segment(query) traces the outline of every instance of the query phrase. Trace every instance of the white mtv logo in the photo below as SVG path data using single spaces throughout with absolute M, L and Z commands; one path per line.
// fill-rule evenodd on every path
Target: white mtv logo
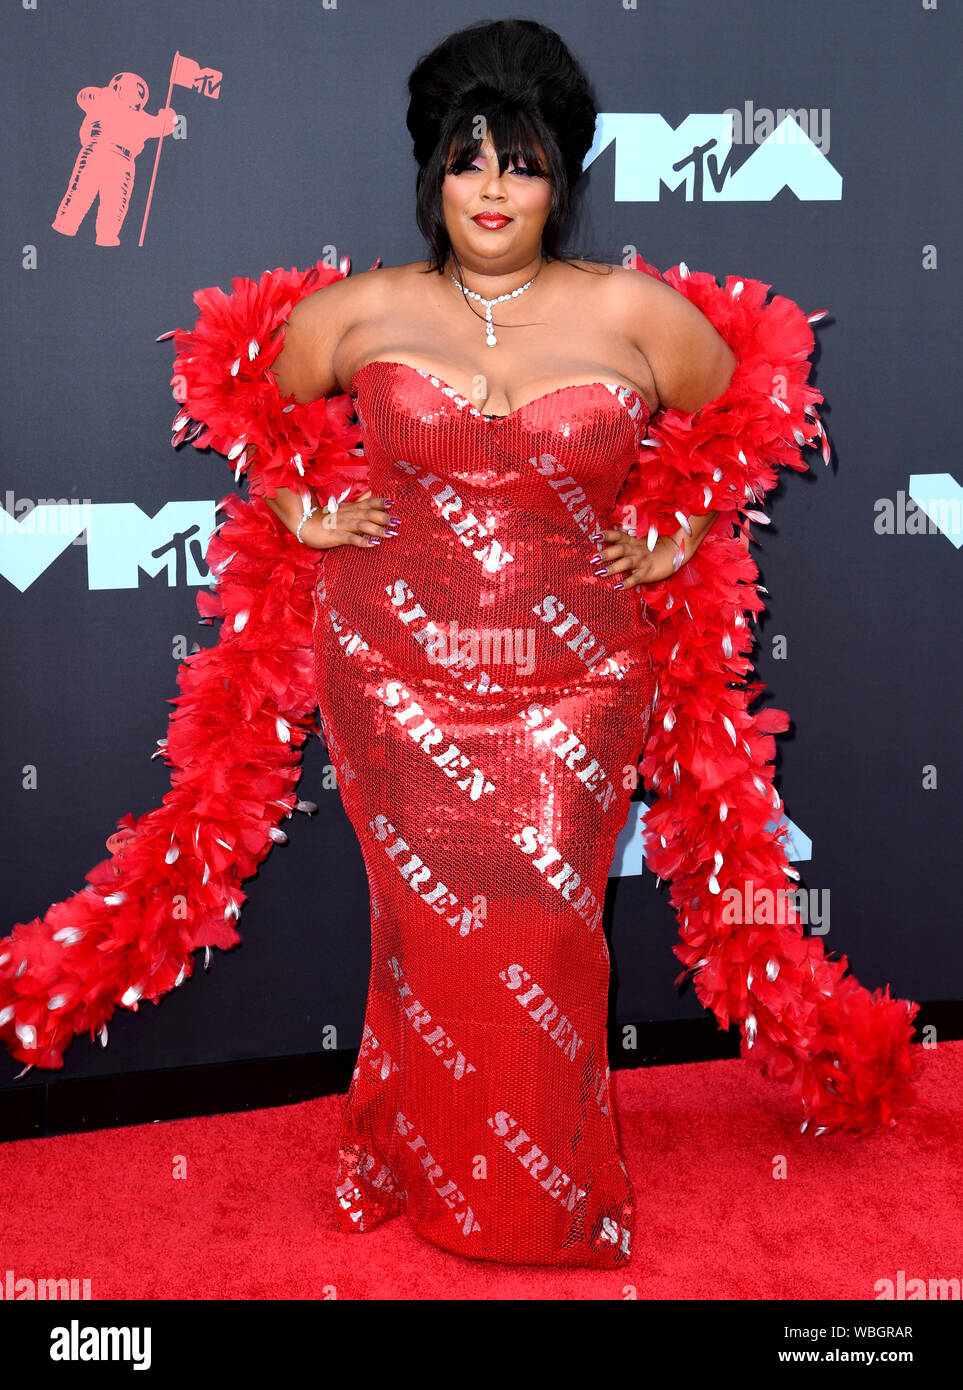
M 168 501 L 153 518 L 132 503 L 41 504 L 33 507 L 21 522 L 0 507 L 0 574 L 23 593 L 85 531 L 88 563 L 88 583 L 91 590 L 137 588 L 141 571 L 153 577 L 166 570 L 168 586 L 201 585 L 211 581 L 204 557 L 215 523 L 215 503 L 211 500 L 194 501 Z
M 944 473 L 911 475 L 908 488 L 910 497 L 958 550 L 963 546 L 963 488 L 950 474 Z
M 588 167 L 611 143 L 616 145 L 614 195 L 616 201 L 659 201 L 662 184 L 673 191 L 684 185 L 686 200 L 708 203 L 735 201 L 769 201 L 787 187 L 801 200 L 841 200 L 843 178 L 794 118 L 787 115 L 766 139 L 762 140 L 739 168 L 732 167 L 734 116 L 728 113 L 690 114 L 675 129 L 658 113 L 599 113 L 593 144 L 582 167 Z

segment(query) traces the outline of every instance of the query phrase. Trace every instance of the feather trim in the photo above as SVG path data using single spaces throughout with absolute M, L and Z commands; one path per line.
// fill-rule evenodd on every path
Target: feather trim
M 350 404 L 345 396 L 329 397 L 303 404 L 282 395 L 270 370 L 282 347 L 287 316 L 295 303 L 349 273 L 350 261 L 344 257 L 339 272 L 320 261 L 308 270 L 265 270 L 258 282 L 242 277 L 234 278 L 229 295 L 217 287 L 198 290 L 193 297 L 200 312 L 194 330 L 172 332 L 176 355 L 171 385 L 183 407 L 172 423 L 172 445 L 189 438 L 196 448 L 210 447 L 233 463 L 236 483 L 250 470 L 250 494 L 272 498 L 281 486 L 300 492 L 307 484 L 326 499 L 335 489 L 363 481 L 366 471 L 356 429 L 352 429 Z
M 182 407 L 174 419 L 172 441 L 212 447 L 228 456 L 237 478 L 248 472 L 252 502 L 229 493 L 217 506 L 224 517 L 210 538 L 205 558 L 214 578 L 213 591 L 199 590 L 196 605 L 204 622 L 221 621 L 218 642 L 182 661 L 167 737 L 157 751 L 171 769 L 171 789 L 160 806 L 137 819 L 126 813 L 106 845 L 113 854 L 86 873 L 87 886 L 0 941 L 0 1040 L 29 1068 L 59 1069 L 74 1034 L 86 1032 L 106 1043 L 106 1024 L 117 1005 L 135 1010 L 142 999 L 157 1000 L 192 974 L 195 949 L 229 949 L 240 941 L 235 925 L 246 897 L 240 886 L 284 835 L 279 823 L 297 811 L 318 809 L 296 797 L 302 744 L 311 731 L 316 703 L 312 651 L 312 584 L 323 553 L 300 544 L 265 504 L 279 487 L 309 483 L 324 498 L 362 488 L 366 467 L 348 399 L 343 397 L 302 405 L 282 397 L 269 367 L 282 347 L 285 318 L 296 301 L 339 276 L 321 262 L 310 270 L 265 272 L 258 282 L 238 277 L 227 296 L 217 287 L 194 294 L 200 313 L 194 331 L 169 334 L 178 350 L 171 386 Z
M 774 734 L 788 729 L 788 714 L 778 709 L 748 710 L 765 686 L 747 681 L 754 638 L 750 624 L 764 608 L 755 562 L 749 553 L 750 522 L 768 520 L 758 508 L 783 467 L 806 470 L 801 447 L 818 443 L 828 464 L 830 447 L 815 406 L 824 398 L 807 382 L 816 313 L 807 318 L 792 301 L 776 295 L 767 303 L 768 284 L 729 276 L 722 288 L 710 274 L 690 274 L 683 264 L 664 275 L 639 258 L 634 268 L 665 280 L 699 307 L 730 345 L 737 360 L 727 391 L 695 412 L 657 411 L 615 508 L 619 524 L 650 538 L 679 531 L 678 514 L 720 513 L 692 557 L 671 579 L 639 587 L 657 631 L 651 650 L 659 673 L 650 730 L 640 765 L 643 780 L 658 798 L 645 817 L 646 855 L 653 872 L 671 883 L 670 897 L 682 930 L 676 950 L 701 1004 L 714 1013 L 722 1029 L 740 1025 L 742 1054 L 759 1062 L 764 1074 L 788 1081 L 814 1133 L 843 1128 L 860 1134 L 887 1124 L 918 1098 L 913 1086 L 912 1021 L 920 1006 L 863 988 L 847 971 L 848 961 L 827 958 L 820 937 L 805 937 L 791 894 L 798 875 L 788 864 L 782 802 L 773 784 Z

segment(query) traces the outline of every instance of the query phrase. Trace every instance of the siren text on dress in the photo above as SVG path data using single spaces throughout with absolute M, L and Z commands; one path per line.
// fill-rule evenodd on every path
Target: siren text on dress
M 360 369 L 353 382 L 373 495 L 391 497 L 401 532 L 373 548 L 341 546 L 325 552 L 316 588 L 315 654 L 321 721 L 347 813 L 359 837 L 371 889 L 372 960 L 363 1040 L 342 1123 L 335 1201 L 342 1229 L 364 1231 L 405 1210 L 423 1237 L 465 1256 L 522 1263 L 614 1267 L 629 1259 L 635 1198 L 622 1160 L 609 1090 L 606 1031 L 610 959 L 600 919 L 614 842 L 629 813 L 626 780 L 644 745 L 656 675 L 647 648 L 653 631 L 639 589 L 619 590 L 588 565 L 625 477 L 635 460 L 649 411 L 634 390 L 605 381 L 559 388 L 504 416 L 485 417 L 440 378 L 406 364 L 377 360 Z

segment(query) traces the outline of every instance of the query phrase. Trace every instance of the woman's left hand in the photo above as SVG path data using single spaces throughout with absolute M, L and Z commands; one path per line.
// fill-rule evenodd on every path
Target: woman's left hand
M 701 515 L 688 517 L 690 536 L 681 528 L 672 536 L 660 536 L 651 552 L 645 538 L 632 537 L 617 527 L 603 531 L 602 536 L 607 543 L 598 554 L 603 564 L 593 566 L 600 577 L 610 576 L 627 589 L 634 586 L 668 579 L 692 556 L 717 515 L 714 511 Z

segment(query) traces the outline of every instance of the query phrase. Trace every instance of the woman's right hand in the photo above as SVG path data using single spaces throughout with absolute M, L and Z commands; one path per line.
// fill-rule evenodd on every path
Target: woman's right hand
M 384 535 L 393 536 L 397 534 L 399 519 L 390 515 L 391 500 L 372 496 L 369 489 L 354 501 L 340 503 L 332 515 L 320 509 L 308 518 L 300 528 L 300 540 L 311 548 L 326 549 L 341 545 L 369 546 L 379 544 Z

